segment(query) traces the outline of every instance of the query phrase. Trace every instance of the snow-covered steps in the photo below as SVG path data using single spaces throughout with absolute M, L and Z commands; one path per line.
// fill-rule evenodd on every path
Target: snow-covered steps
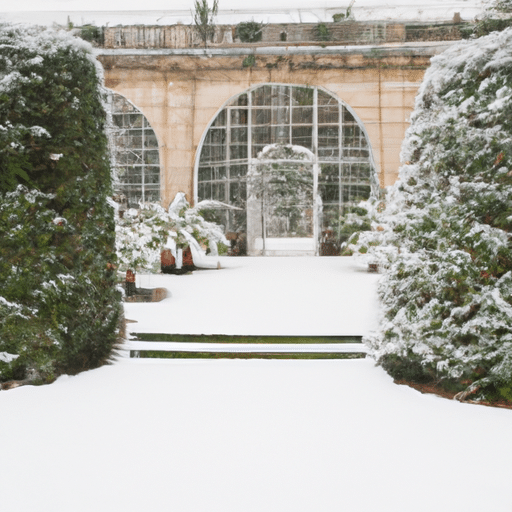
M 362 335 L 320 335 L 316 336 L 300 335 L 239 335 L 217 334 L 192 334 L 158 333 L 141 333 L 132 333 L 131 341 L 150 342 L 178 342 L 182 343 L 225 344 L 322 344 L 362 344 Z
M 169 339 L 173 341 L 131 340 L 126 345 L 131 357 L 152 358 L 265 358 L 288 359 L 348 359 L 366 357 L 367 349 L 361 342 L 361 337 L 293 337 L 219 336 L 197 336 L 159 335 L 160 339 Z
M 286 350 L 277 350 L 267 347 L 245 349 L 237 347 L 221 348 L 217 349 L 211 348 L 207 350 L 197 350 L 190 347 L 186 350 L 175 349 L 166 351 L 162 350 L 155 351 L 151 350 L 130 350 L 130 358 L 184 359 L 357 359 L 366 357 L 366 352 L 364 349 L 359 351 L 331 351 L 326 349 L 306 350 L 302 349 L 298 350 L 294 350 L 290 348 Z

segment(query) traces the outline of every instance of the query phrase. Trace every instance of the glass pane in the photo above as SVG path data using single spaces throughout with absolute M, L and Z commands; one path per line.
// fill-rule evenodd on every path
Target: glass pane
M 358 147 L 359 137 L 359 131 L 358 127 L 351 125 L 344 125 L 342 130 L 343 136 L 343 146 L 346 148 L 354 147 Z
M 143 145 L 143 131 L 138 129 L 131 129 L 126 132 L 125 137 L 125 141 L 132 147 L 141 148 Z
M 271 143 L 271 132 L 270 127 L 253 127 L 252 134 L 252 143 L 255 145 L 264 144 L 262 145 L 267 145 Z
M 237 233 L 246 233 L 247 229 L 247 216 L 245 211 L 233 210 L 229 210 L 228 215 L 229 213 L 229 217 L 228 230 Z M 244 255 L 246 249 L 242 249 L 242 255 Z
M 272 86 L 272 105 L 276 106 L 281 105 L 285 106 L 290 104 L 289 90 L 289 86 Z
M 208 181 L 212 179 L 212 171 L 211 167 L 200 167 L 198 171 L 198 177 L 199 181 L 204 181 L 208 180 Z
M 146 189 L 145 196 L 145 200 L 151 202 L 158 202 L 160 199 L 160 195 L 159 188 L 154 190 Z
M 272 123 L 275 124 L 289 124 L 290 120 L 290 109 L 287 107 L 283 108 L 276 108 L 272 109 Z
M 231 182 L 233 183 L 230 183 L 230 188 L 229 199 L 231 204 L 233 204 L 238 201 L 240 200 L 240 183 L 235 182 Z
M 248 133 L 247 128 L 232 128 L 231 131 L 231 142 L 233 143 L 238 142 L 242 142 L 246 143 L 247 141 L 247 135 Z
M 339 198 L 339 184 L 331 184 L 319 183 L 318 190 L 323 203 L 327 203 L 338 202 Z
M 248 155 L 247 154 L 247 145 L 231 145 L 230 148 L 230 160 L 237 160 L 246 159 Z
M 145 173 L 144 179 L 145 185 L 151 185 L 158 184 L 159 182 L 159 174 L 150 172 L 152 171 L 146 170 Z
M 293 109 L 292 122 L 295 124 L 312 124 L 313 120 L 313 107 L 294 107 Z
M 128 122 L 130 127 L 137 128 L 142 128 L 143 124 L 143 116 L 139 114 L 130 114 L 125 116 L 125 123 Z
M 272 87 L 273 86 L 265 85 L 252 91 L 253 98 L 252 99 L 252 104 L 256 106 L 262 106 L 266 105 L 269 106 L 271 105 Z
M 136 202 L 143 199 L 148 200 L 159 199 L 160 191 L 160 175 L 158 142 L 155 134 L 146 118 L 138 109 L 122 96 L 115 93 L 109 93 L 108 103 L 111 107 L 112 121 L 115 126 L 110 128 L 113 159 L 115 163 L 118 180 L 117 191 L 125 190 L 133 207 L 137 207 Z
M 158 148 L 158 142 L 156 136 L 152 130 L 151 129 L 151 133 L 145 132 L 144 140 L 144 144 L 146 148 Z
M 338 165 L 323 164 L 320 167 L 319 181 L 326 182 L 338 182 L 339 178 L 339 170 Z
M 226 167 L 224 166 L 216 166 L 212 168 L 212 179 L 214 180 L 218 180 L 226 178 Z
M 221 144 L 225 142 L 226 138 L 226 130 L 224 129 L 211 129 L 208 134 L 207 140 L 208 139 L 208 144 Z
M 352 167 L 352 175 L 357 177 L 358 180 L 362 181 L 366 180 L 367 182 L 370 178 L 370 165 L 368 164 L 354 164 Z
M 356 123 L 355 119 L 349 111 L 348 109 L 344 108 L 343 109 L 343 123 L 346 124 L 352 123 Z
M 232 165 L 230 168 L 230 177 L 232 178 L 246 176 L 247 174 L 247 170 L 248 166 L 246 165 Z
M 307 87 L 293 87 L 293 105 L 306 106 L 313 105 L 314 93 L 314 89 Z
M 341 167 L 341 177 L 342 181 L 344 181 L 348 178 L 346 177 L 350 177 L 352 172 L 352 168 L 351 164 L 347 163 L 343 163 Z
M 200 198 L 205 197 L 226 201 L 245 208 L 240 214 L 230 211 L 222 212 L 233 231 L 235 223 L 246 219 L 248 158 L 255 158 L 267 146 L 274 143 L 291 144 L 313 150 L 313 132 L 314 114 L 318 112 L 318 148 L 315 148 L 320 166 L 318 189 L 326 208 L 331 207 L 338 217 L 344 201 L 352 201 L 368 191 L 372 171 L 367 141 L 364 131 L 347 108 L 333 95 L 313 87 L 280 85 L 264 85 L 233 99 L 229 105 L 219 113 L 208 131 L 201 152 L 200 166 L 198 172 L 198 193 Z M 268 192 L 279 198 L 280 207 L 268 212 L 272 221 L 268 234 L 295 236 L 310 232 L 304 227 L 312 225 L 312 184 L 309 192 L 297 195 L 300 185 L 289 187 L 281 193 L 277 190 L 282 183 L 269 184 Z M 286 168 L 281 170 L 281 177 L 287 184 L 294 173 Z M 297 212 L 291 214 L 289 201 L 295 201 L 294 206 L 301 208 L 300 219 Z M 249 139 L 252 147 L 251 155 L 247 154 Z M 225 128 L 227 122 L 230 127 L 229 138 Z M 151 141 L 157 155 L 156 139 Z M 249 116 L 249 98 L 252 110 Z M 314 106 L 315 97 L 319 104 Z M 248 126 L 250 117 L 252 125 Z
M 226 191 L 224 183 L 213 183 L 212 186 L 212 199 L 217 200 L 224 202 L 226 202 L 225 191 Z
M 292 127 L 292 144 L 302 146 L 311 150 L 312 148 L 312 127 L 311 126 L 307 127 Z
M 129 184 L 142 184 L 142 168 L 138 167 L 136 168 L 129 168 L 129 171 L 124 182 L 124 183 Z
M 339 109 L 338 105 L 318 107 L 318 124 L 339 124 Z
M 271 123 L 272 113 L 271 109 L 255 109 L 253 110 L 252 121 L 253 125 L 264 125 L 269 124 Z
M 158 151 L 146 151 L 148 150 L 144 151 L 144 163 L 149 164 L 158 164 L 159 162 L 159 155 Z
M 241 94 L 233 103 L 234 105 L 243 106 L 247 106 L 248 104 L 248 95 L 246 94 Z
M 209 162 L 210 160 L 210 147 L 206 145 L 203 145 L 203 147 L 201 153 L 200 161 L 203 163 Z
M 324 229 L 335 229 L 339 222 L 339 218 L 342 213 L 342 209 L 340 208 L 339 204 L 331 204 L 324 206 L 322 214 L 322 224 Z
M 338 126 L 319 126 L 318 131 L 319 147 L 338 147 L 339 143 L 339 139 L 338 137 L 339 133 Z
M 226 126 L 226 111 L 224 108 L 217 116 L 211 126 L 214 127 L 221 127 Z
M 283 126 L 273 126 L 271 130 L 271 137 L 272 143 L 282 143 L 286 144 L 290 143 L 290 128 L 288 124 Z
M 246 109 L 231 109 L 230 114 L 231 125 L 247 125 L 248 117 L 248 110 Z
M 356 202 L 367 199 L 370 195 L 371 190 L 369 186 L 356 185 L 358 186 L 352 186 L 349 188 L 348 199 L 349 201 Z
M 207 182 L 203 183 L 199 183 L 198 186 L 198 197 L 199 201 L 207 199 L 212 199 L 211 187 L 211 183 L 210 182 Z
M 141 164 L 142 162 L 142 151 L 138 150 L 134 150 L 124 153 L 125 163 L 130 164 Z
M 347 157 L 362 159 L 367 159 L 369 155 L 369 151 L 367 149 L 355 148 L 353 149 L 346 149 L 343 154 Z
M 222 145 L 219 145 L 215 146 L 210 146 L 210 161 L 215 162 L 224 161 L 226 158 L 226 146 Z
M 318 92 L 318 105 L 333 105 L 337 108 L 339 103 L 338 102 L 337 98 L 319 89 Z
M 253 144 L 252 149 L 252 157 L 255 158 L 260 154 L 260 152 L 269 144 Z

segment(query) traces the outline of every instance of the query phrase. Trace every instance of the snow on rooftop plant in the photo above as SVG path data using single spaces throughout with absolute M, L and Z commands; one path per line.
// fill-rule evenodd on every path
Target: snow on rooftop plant
M 417 97 L 415 108 L 402 150 L 403 165 L 397 183 L 387 191 L 385 210 L 376 216 L 374 231 L 362 234 L 352 248 L 387 267 L 380 285 L 383 316 L 380 332 L 368 339 L 373 355 L 394 377 L 423 382 L 434 382 L 459 393 L 460 397 L 512 401 L 512 51 L 512 28 L 480 38 L 463 42 L 433 58 Z

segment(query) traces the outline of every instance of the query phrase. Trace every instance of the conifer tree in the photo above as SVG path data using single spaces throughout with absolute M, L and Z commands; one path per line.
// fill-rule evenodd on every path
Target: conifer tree
M 102 104 L 101 71 L 89 44 L 66 33 L 38 28 L 5 26 L 0 26 L 0 174 L 0 232 L 0 354 L 9 354 L 0 358 L 0 381 L 14 379 L 48 383 L 60 373 L 74 373 L 97 366 L 107 359 L 115 342 L 120 304 L 115 282 L 115 232 L 113 212 L 106 199 L 111 193 L 111 177 L 107 140 L 104 132 L 105 114 Z
M 215 26 L 214 19 L 218 12 L 218 0 L 213 0 L 213 4 L 211 8 L 210 7 L 207 0 L 195 0 L 194 6 L 195 10 L 194 15 L 194 22 L 198 33 L 204 45 L 205 49 L 207 48 L 208 41 L 212 39 L 215 33 Z
M 399 181 L 388 190 L 385 210 L 376 216 L 373 233 L 361 233 L 351 247 L 385 268 L 380 290 L 384 316 L 379 332 L 368 339 L 374 357 L 397 379 L 433 383 L 457 394 L 458 398 L 512 402 L 512 66 L 510 56 L 512 28 L 460 43 L 433 59 L 421 86 L 402 151 L 402 156 L 406 163 L 400 170 Z

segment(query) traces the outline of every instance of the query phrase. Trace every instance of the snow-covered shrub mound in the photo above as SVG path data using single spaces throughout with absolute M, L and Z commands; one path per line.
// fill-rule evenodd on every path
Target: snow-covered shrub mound
M 189 236 L 205 247 L 211 249 L 219 247 L 227 250 L 228 242 L 223 233 L 221 226 L 205 220 L 201 213 L 203 209 L 213 208 L 225 205 L 216 201 L 204 201 L 191 208 L 184 193 L 179 192 L 167 211 L 159 203 L 141 203 L 139 209 L 130 209 L 123 216 L 118 218 L 116 224 L 116 247 L 120 270 L 128 270 L 156 272 L 160 267 L 160 254 L 163 248 L 167 246 L 169 237 L 173 239 L 173 245 L 179 248 L 184 248 L 190 244 Z
M 101 100 L 101 72 L 89 44 L 66 33 L 38 28 L 0 25 L 0 353 L 10 354 L 0 359 L 0 382 L 12 379 L 25 380 L 33 383 L 50 381 L 62 373 L 74 373 L 100 365 L 107 359 L 116 340 L 121 307 L 115 285 L 115 238 L 113 209 L 105 201 L 111 193 L 111 180 L 107 141 L 103 128 L 106 119 Z
M 380 333 L 368 340 L 374 356 L 395 378 L 437 383 L 472 398 L 512 400 L 512 30 L 508 30 L 458 44 L 432 60 L 418 95 L 412 121 L 404 142 L 402 158 L 407 163 L 401 168 L 399 181 L 388 191 L 386 208 L 378 218 L 378 230 L 361 235 L 354 250 L 364 248 L 387 268 L 380 286 L 384 317 Z

